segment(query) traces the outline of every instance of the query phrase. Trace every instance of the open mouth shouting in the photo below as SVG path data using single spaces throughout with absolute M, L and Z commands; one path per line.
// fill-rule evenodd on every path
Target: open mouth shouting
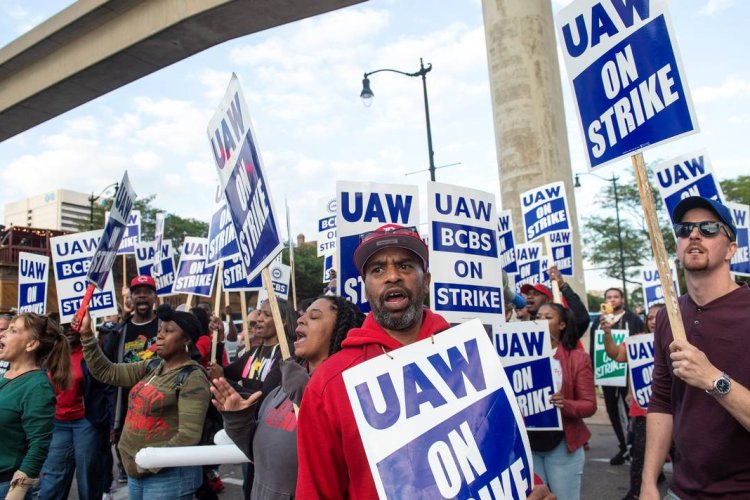
M 394 287 L 387 290 L 381 294 L 381 304 L 388 309 L 392 311 L 397 311 L 405 309 L 411 304 L 411 297 L 407 292 L 399 287 Z

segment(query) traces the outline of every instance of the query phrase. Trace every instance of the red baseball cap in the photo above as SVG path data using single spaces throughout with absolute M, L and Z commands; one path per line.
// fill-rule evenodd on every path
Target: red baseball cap
M 427 246 L 419 235 L 416 227 L 408 227 L 395 224 L 386 224 L 373 231 L 360 235 L 360 243 L 354 253 L 354 262 L 361 275 L 364 276 L 364 268 L 368 260 L 377 252 L 382 249 L 391 247 L 402 248 L 410 251 L 419 256 L 422 261 L 424 270 L 427 271 L 428 267 L 429 254 Z
M 130 285 L 131 290 L 139 286 L 146 286 L 151 288 L 155 291 L 157 290 L 156 283 L 153 277 L 146 275 L 142 275 L 136 277 L 131 280 Z
M 553 300 L 553 295 L 549 288 L 542 284 L 538 283 L 536 284 L 525 284 L 520 288 L 521 293 L 526 294 L 531 290 L 534 290 L 544 295 L 551 301 Z

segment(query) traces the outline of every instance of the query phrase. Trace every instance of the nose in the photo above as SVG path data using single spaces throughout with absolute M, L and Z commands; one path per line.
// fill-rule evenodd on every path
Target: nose
M 401 278 L 397 265 L 393 263 L 387 263 L 385 266 L 384 277 L 387 282 L 395 282 L 400 280 Z
M 689 239 L 693 240 L 694 239 L 698 239 L 702 238 L 702 234 L 701 234 L 698 226 L 697 225 L 692 228 L 692 229 L 689 236 Z

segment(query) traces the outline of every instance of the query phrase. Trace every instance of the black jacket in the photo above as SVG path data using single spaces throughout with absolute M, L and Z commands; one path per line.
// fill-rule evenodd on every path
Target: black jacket
M 83 375 L 83 394 L 85 417 L 93 426 L 102 429 L 112 430 L 113 426 L 114 413 L 113 408 L 113 396 L 115 392 L 115 387 L 101 382 L 94 378 L 90 372 L 86 363 L 85 359 L 81 359 L 81 367 Z

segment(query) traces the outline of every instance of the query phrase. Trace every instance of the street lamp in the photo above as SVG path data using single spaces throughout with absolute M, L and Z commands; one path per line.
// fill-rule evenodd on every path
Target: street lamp
M 617 182 L 620 179 L 613 173 L 611 178 L 607 178 L 590 172 L 575 175 L 575 182 L 574 187 L 579 188 L 581 187 L 579 175 L 591 175 L 605 181 L 611 182 L 612 184 L 615 201 L 615 207 L 617 227 L 617 232 L 620 266 L 620 270 L 624 302 L 628 304 L 628 294 L 626 285 L 626 281 L 624 257 L 624 250 L 621 231 L 621 223 L 619 209 L 619 202 Z
M 114 187 L 116 192 L 119 187 L 119 183 L 116 182 L 107 186 L 96 196 L 92 193 L 88 198 L 90 206 L 90 230 L 94 230 L 94 203 L 102 197 L 110 188 Z
M 374 94 L 371 90 L 369 76 L 381 72 L 391 72 L 410 77 L 421 77 L 423 90 L 428 148 L 429 168 L 431 182 L 436 180 L 435 173 L 434 154 L 432 142 L 431 128 L 426 81 L 426 74 L 431 71 L 432 66 L 429 62 L 427 68 L 420 57 L 420 70 L 413 73 L 409 73 L 387 68 L 364 73 L 364 77 L 362 82 L 363 86 L 360 96 L 365 106 L 369 107 Z

